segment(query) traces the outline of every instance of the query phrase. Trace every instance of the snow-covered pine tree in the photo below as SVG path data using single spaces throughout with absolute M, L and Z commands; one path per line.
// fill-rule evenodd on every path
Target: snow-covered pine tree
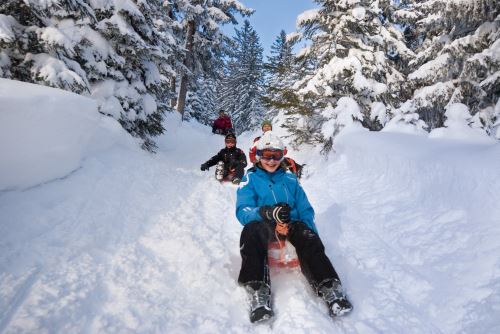
M 264 103 L 270 110 L 271 116 L 274 116 L 272 110 L 277 110 L 285 108 L 288 106 L 289 101 L 286 96 L 287 96 L 291 86 L 296 73 L 294 70 L 295 58 L 293 52 L 293 48 L 296 43 L 296 39 L 288 40 L 285 31 L 282 30 L 274 42 L 271 47 L 270 54 L 267 61 L 264 65 L 266 75 L 265 86 L 265 95 L 263 99 Z
M 219 46 L 209 53 L 210 58 L 200 62 L 200 67 L 199 72 L 189 84 L 189 92 L 186 103 L 187 103 L 183 118 L 186 119 L 194 118 L 203 124 L 211 125 L 218 116 L 217 93 L 223 76 L 222 72 L 224 68 L 224 41 L 228 38 L 224 36 L 221 47 Z
M 154 149 L 154 143 L 151 138 L 163 131 L 161 123 L 163 112 L 168 109 L 169 79 L 180 50 L 178 41 L 172 33 L 173 22 L 164 8 L 162 0 L 96 0 L 92 1 L 78 0 L 27 1 L 7 0 L 0 3 L 0 21 L 1 73 L 4 77 L 56 87 L 91 96 L 100 101 L 100 111 L 116 118 L 132 134 L 143 139 L 144 148 Z
M 184 114 L 185 115 L 184 119 L 194 118 L 201 123 L 210 126 L 217 117 L 216 95 L 217 87 L 215 80 L 211 78 L 199 77 L 195 85 L 190 85 L 191 89 L 188 93 L 186 110 Z
M 412 99 L 417 107 L 417 111 L 431 128 L 443 126 L 445 109 L 448 105 L 459 102 L 465 104 L 474 116 L 478 118 L 487 132 L 491 134 L 494 121 L 494 107 L 500 96 L 500 5 L 498 0 L 431 0 L 427 1 L 412 1 L 413 5 L 405 10 L 414 19 L 417 34 L 425 37 L 424 41 L 417 49 L 418 55 L 409 65 L 413 72 L 408 75 L 414 91 Z
M 260 124 L 264 114 L 264 109 L 262 104 L 263 86 L 263 49 L 260 43 L 259 37 L 255 31 L 251 26 L 248 20 L 245 20 L 241 29 L 237 30 L 234 39 L 234 49 L 227 63 L 221 91 L 219 97 L 219 106 L 229 114 L 231 118 L 236 132 L 239 133 L 251 129 Z
M 311 136 L 312 133 L 320 133 L 319 123 L 314 121 L 309 111 L 313 109 L 308 103 L 313 101 L 301 99 L 294 84 L 309 73 L 315 62 L 314 57 L 308 57 L 307 53 L 305 54 L 294 55 L 293 50 L 298 40 L 298 33 L 292 33 L 288 35 L 282 30 L 272 45 L 268 62 L 264 65 L 266 76 L 265 95 L 263 100 L 265 105 L 268 109 L 266 118 L 273 118 L 282 113 L 279 117 L 282 121 L 282 127 L 286 129 L 294 135 L 290 143 L 292 147 L 296 147 L 305 142 L 309 143 L 314 142 L 316 138 Z M 320 134 L 315 137 L 321 138 Z
M 428 126 L 425 122 L 421 120 L 419 115 L 416 111 L 416 107 L 413 101 L 408 100 L 404 103 L 398 108 L 391 111 L 390 114 L 390 120 L 383 127 L 382 131 L 393 132 L 398 132 L 414 134 L 422 134 L 426 133 L 425 130 Z
M 185 107 L 190 102 L 186 100 L 188 90 L 191 98 L 199 100 L 203 98 L 195 96 L 198 94 L 207 95 L 203 91 L 204 87 L 209 87 L 201 80 L 204 79 L 214 81 L 218 80 L 218 62 L 225 37 L 220 29 L 220 25 L 229 23 L 236 24 L 235 14 L 239 14 L 245 16 L 250 15 L 253 11 L 243 6 L 238 0 L 192 0 L 188 1 L 182 0 L 172 0 L 175 7 L 181 14 L 182 19 L 180 23 L 184 29 L 185 42 L 184 47 L 186 51 L 183 60 L 183 66 L 178 67 L 178 72 L 179 90 L 176 108 L 183 116 Z
M 444 137 L 454 139 L 472 139 L 476 141 L 493 142 L 492 138 L 488 136 L 485 130 L 474 126 L 474 121 L 467 106 L 461 103 L 452 103 L 446 107 L 444 127 L 440 128 L 434 128 L 429 135 L 430 138 Z
M 93 10 L 83 1 L 65 2 L 61 4 L 55 2 L 24 1 L 8 0 L 0 2 L 0 49 L 2 62 L 0 66 L 3 77 L 23 81 L 42 84 L 73 91 L 79 93 L 89 93 L 90 89 L 88 80 L 85 72 L 80 64 L 74 61 L 77 52 L 82 51 L 82 40 L 99 33 L 89 27 L 89 23 L 95 23 L 96 19 Z M 96 48 L 95 53 L 101 50 Z M 92 45 L 86 47 L 92 49 Z
M 322 126 L 321 131 L 325 139 L 324 152 L 329 152 L 333 147 L 335 137 L 343 131 L 357 129 L 367 130 L 361 124 L 363 117 L 360 106 L 358 104 L 355 100 L 349 97 L 342 97 L 337 102 L 337 107 L 328 106 L 322 113 L 327 120 Z
M 171 92 L 169 88 L 170 80 L 177 61 L 176 57 L 182 52 L 179 48 L 179 41 L 174 32 L 175 28 L 175 21 L 170 17 L 161 0 L 152 0 L 148 1 L 134 0 L 114 1 L 95 1 L 94 8 L 96 14 L 100 19 L 96 27 L 118 56 L 116 66 L 103 77 L 95 86 L 93 96 L 107 100 L 117 98 L 122 108 L 120 112 L 120 122 L 130 133 L 145 139 L 145 148 L 152 149 L 156 144 L 149 138 L 162 133 L 162 113 L 170 108 L 168 103 Z M 102 93 L 101 89 L 110 93 L 107 97 Z
M 390 109 L 397 107 L 402 96 L 401 84 L 406 77 L 397 69 L 401 67 L 401 62 L 407 62 L 413 57 L 413 53 L 405 44 L 403 34 L 394 27 L 389 17 L 384 16 L 384 8 L 388 5 L 388 1 L 365 0 L 350 2 L 346 1 L 318 0 L 319 9 L 308 11 L 299 16 L 297 21 L 302 30 L 302 38 L 311 41 L 311 47 L 304 53 L 310 58 L 316 58 L 315 68 L 293 86 L 299 89 L 299 93 L 304 101 L 315 100 L 310 117 L 315 119 L 314 123 L 328 121 L 317 116 L 329 105 L 334 106 L 341 97 L 350 96 L 359 104 L 363 116 L 363 124 L 370 129 L 380 129 L 381 125 L 375 119 L 370 117 L 373 102 L 382 102 Z

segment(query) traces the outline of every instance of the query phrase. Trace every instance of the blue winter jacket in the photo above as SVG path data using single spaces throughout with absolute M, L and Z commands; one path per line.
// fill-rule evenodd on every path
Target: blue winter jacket
M 280 168 L 272 174 L 258 167 L 249 169 L 241 182 L 237 192 L 236 211 L 236 215 L 241 224 L 244 225 L 253 221 L 264 221 L 259 212 L 259 207 L 266 205 L 272 206 L 281 203 L 287 203 L 291 208 L 291 221 L 301 221 L 308 225 L 317 234 L 317 230 L 314 221 L 314 210 L 310 204 L 306 195 L 297 178 L 293 173 L 287 172 Z

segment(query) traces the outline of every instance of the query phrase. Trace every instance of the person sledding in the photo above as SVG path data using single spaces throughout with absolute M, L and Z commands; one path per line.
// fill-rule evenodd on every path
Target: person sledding
M 261 137 L 262 136 L 258 136 L 254 138 L 252 146 L 250 147 L 249 154 L 249 159 L 251 163 L 255 163 L 257 162 L 256 155 L 257 148 L 256 147 L 257 143 Z M 261 124 L 261 129 L 264 135 L 267 131 L 272 131 L 272 125 L 271 121 L 267 120 L 263 120 Z
M 286 170 L 290 170 L 293 173 L 300 179 L 302 175 L 303 165 L 297 163 L 293 158 L 285 157 L 283 161 L 283 166 Z M 257 143 L 262 136 L 259 136 L 253 139 L 253 144 L 250 148 L 249 152 L 249 156 L 250 162 L 254 164 L 257 163 L 256 153 L 257 149 Z M 270 120 L 265 120 L 261 124 L 261 128 L 264 135 L 268 131 L 272 131 L 272 124 Z M 285 155 L 287 154 L 286 146 L 284 149 Z
M 217 154 L 204 163 L 200 167 L 202 171 L 209 170 L 210 167 L 217 165 L 216 172 L 216 178 L 220 181 L 228 178 L 234 184 L 239 184 L 244 174 L 244 170 L 247 165 L 247 162 L 245 154 L 242 150 L 236 147 L 236 136 L 232 133 L 230 133 L 225 136 L 225 148 L 221 149 Z
M 233 127 L 230 119 L 228 115 L 222 110 L 220 111 L 219 112 L 219 116 L 214 122 L 212 126 L 212 133 L 225 135 L 229 133 L 234 133 Z
M 314 211 L 303 189 L 294 174 L 286 171 L 282 166 L 284 155 L 284 145 L 280 139 L 268 130 L 257 143 L 256 157 L 257 162 L 244 176 L 237 192 L 236 215 L 243 228 L 240 239 L 240 250 L 242 261 L 238 281 L 247 291 L 250 301 L 250 322 L 265 321 L 273 316 L 271 301 L 271 287 L 268 263 L 268 243 L 277 237 L 286 238 L 295 248 L 299 259 L 301 270 L 317 295 L 323 299 L 328 307 L 330 316 L 335 317 L 352 311 L 352 306 L 343 291 L 340 279 L 326 254 L 314 222 Z

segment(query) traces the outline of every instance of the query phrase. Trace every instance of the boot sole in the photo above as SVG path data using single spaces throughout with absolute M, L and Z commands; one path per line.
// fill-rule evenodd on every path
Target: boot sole
M 274 316 L 274 312 L 271 310 L 266 310 L 261 316 L 260 314 L 258 315 L 250 318 L 250 321 L 253 323 L 263 322 L 270 319 Z

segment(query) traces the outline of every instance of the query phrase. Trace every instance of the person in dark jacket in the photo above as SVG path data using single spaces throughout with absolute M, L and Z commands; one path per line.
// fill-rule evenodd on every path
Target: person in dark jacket
M 250 304 L 250 322 L 266 320 L 272 317 L 270 276 L 267 259 L 268 243 L 277 237 L 286 239 L 295 247 L 300 264 L 301 270 L 314 290 L 326 303 L 329 309 L 329 314 L 333 317 L 342 315 L 351 311 L 352 307 L 343 291 L 339 277 L 326 254 L 314 222 L 314 211 L 302 187 L 293 173 L 285 171 L 282 165 L 284 157 L 284 146 L 280 139 L 268 131 L 261 138 L 257 144 L 256 156 L 259 162 L 247 171 L 237 191 L 236 215 L 243 227 L 240 240 L 240 250 L 242 261 L 238 281 L 249 294 Z
M 232 124 L 230 119 L 228 115 L 227 116 L 223 110 L 222 109 L 219 113 L 219 117 L 215 120 L 212 126 L 212 133 L 217 134 L 221 134 L 225 135 L 229 133 L 234 132 Z
M 220 150 L 217 154 L 201 165 L 201 170 L 204 171 L 217 164 L 222 162 L 223 178 L 227 177 L 228 175 L 232 175 L 231 183 L 235 184 L 239 184 L 244 174 L 244 170 L 247 165 L 247 162 L 245 154 L 242 150 L 236 147 L 236 136 L 232 133 L 230 133 L 225 136 L 225 148 Z

